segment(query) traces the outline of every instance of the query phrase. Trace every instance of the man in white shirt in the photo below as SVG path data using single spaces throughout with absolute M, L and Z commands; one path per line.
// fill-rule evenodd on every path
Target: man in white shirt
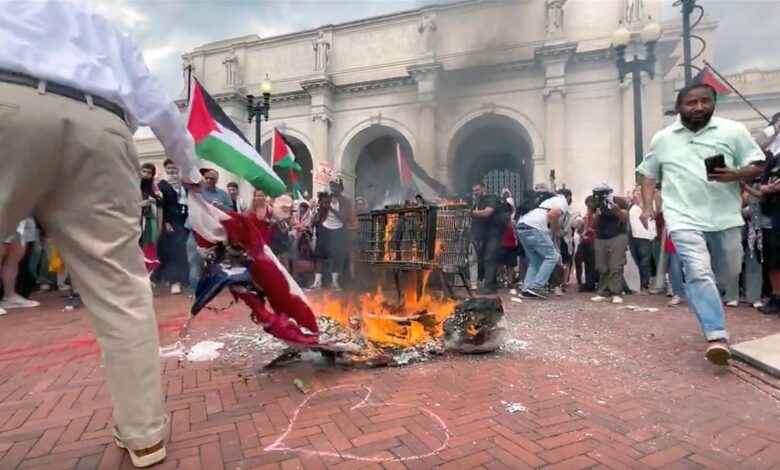
M 553 271 L 560 261 L 560 255 L 558 249 L 560 242 L 560 236 L 569 212 L 569 206 L 565 197 L 561 195 L 557 195 L 544 201 L 537 207 L 520 218 L 516 227 L 518 239 L 522 245 L 526 254 L 526 273 L 521 294 L 522 297 L 531 298 L 546 298 L 541 293 L 548 281 Z
M 138 48 L 106 19 L 87 10 L 83 4 L 67 1 L 40 0 L 0 2 L 0 163 L 0 239 L 5 239 L 25 215 L 35 215 L 57 246 L 73 280 L 91 314 L 102 356 L 114 413 L 116 444 L 130 450 L 131 460 L 136 467 L 150 466 L 164 459 L 169 421 L 163 407 L 159 358 L 159 342 L 150 284 L 139 247 L 139 164 L 132 136 L 138 125 L 149 125 L 171 158 L 181 167 L 183 183 L 197 191 L 200 178 L 195 164 L 193 142 L 178 111 L 157 79 L 151 75 Z
M 648 224 L 648 228 L 644 226 L 640 219 L 643 209 L 643 205 L 640 188 L 636 188 L 632 195 L 633 203 L 629 210 L 629 228 L 631 236 L 629 243 L 630 252 L 639 270 L 640 278 L 640 290 L 643 295 L 649 294 L 649 292 L 653 254 L 653 241 L 656 237 L 656 227 L 655 223 Z
M 320 208 L 320 214 L 324 216 L 317 231 L 317 240 L 315 250 L 315 256 L 324 260 L 321 267 L 321 271 L 315 274 L 315 282 L 308 288 L 313 290 L 320 289 L 322 285 L 323 277 L 330 274 L 331 280 L 331 287 L 335 290 L 340 290 L 341 286 L 339 281 L 340 273 L 344 270 L 348 257 L 347 248 L 348 240 L 347 225 L 351 219 L 351 206 L 348 200 L 343 195 L 344 186 L 340 179 L 332 179 L 329 185 L 331 193 L 327 203 L 328 207 Z

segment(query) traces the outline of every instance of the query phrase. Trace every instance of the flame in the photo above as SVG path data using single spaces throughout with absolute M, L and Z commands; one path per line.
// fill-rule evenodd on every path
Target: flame
M 470 336 L 474 336 L 477 334 L 477 330 L 475 326 L 473 324 L 469 324 L 465 330 Z
M 440 199 L 435 203 L 439 206 L 458 206 L 465 205 L 466 201 L 462 199 L 448 199 L 444 198 L 446 199 Z
M 383 242 L 384 250 L 383 261 L 393 261 L 392 253 L 390 249 L 390 242 L 392 238 L 393 234 L 393 230 L 396 224 L 397 220 L 397 214 L 388 214 L 385 226 L 384 233 L 384 237 Z
M 444 241 L 441 239 L 437 237 L 434 247 L 434 254 L 435 258 L 439 258 L 438 257 L 443 250 L 444 248 Z
M 394 305 L 385 295 L 380 286 L 375 293 L 364 293 L 353 299 L 340 299 L 324 293 L 319 299 L 312 299 L 312 304 L 321 306 L 321 314 L 337 321 L 346 329 L 351 329 L 350 324 L 358 323 L 360 334 L 377 347 L 404 347 L 426 342 L 439 337 L 442 333 L 443 321 L 452 314 L 456 304 L 455 300 L 435 298 L 426 292 L 427 283 L 430 271 L 423 272 L 423 292 L 418 300 L 415 283 L 407 283 L 402 291 L 402 306 Z

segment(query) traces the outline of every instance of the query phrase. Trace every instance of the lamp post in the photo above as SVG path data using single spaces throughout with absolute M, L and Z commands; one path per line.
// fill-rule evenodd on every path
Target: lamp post
M 255 121 L 255 147 L 259 155 L 261 150 L 261 122 L 263 118 L 268 122 L 270 106 L 270 99 L 272 88 L 272 83 L 267 73 L 260 86 L 262 97 L 255 102 L 255 97 L 252 95 L 247 95 L 247 104 L 248 120 L 250 124 L 254 118 Z
M 692 28 L 690 18 L 692 12 L 697 8 L 701 9 L 701 7 L 696 5 L 696 0 L 677 0 L 674 4 L 674 6 L 682 6 L 682 29 L 683 51 L 683 57 L 684 79 L 685 86 L 691 85 L 692 80 L 691 34 Z M 698 24 L 698 19 L 696 23 Z
M 646 58 L 640 60 L 636 54 L 631 61 L 626 61 L 625 57 L 627 47 L 630 42 L 630 32 L 623 26 L 619 27 L 612 35 L 612 44 L 618 54 L 616 64 L 618 69 L 620 83 L 624 81 L 626 75 L 631 74 L 633 91 L 634 125 L 634 142 L 635 166 L 639 166 L 643 158 L 643 134 L 642 111 L 641 78 L 641 72 L 646 72 L 650 78 L 654 79 L 655 69 L 655 46 L 661 35 L 661 30 L 658 24 L 651 22 L 643 28 L 641 36 L 646 48 Z

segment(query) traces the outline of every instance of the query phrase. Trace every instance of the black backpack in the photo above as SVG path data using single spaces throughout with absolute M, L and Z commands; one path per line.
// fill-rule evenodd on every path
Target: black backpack
M 516 219 L 539 207 L 544 201 L 556 196 L 555 193 L 544 191 L 532 191 L 525 194 L 523 198 L 523 202 L 517 206 L 515 216 Z

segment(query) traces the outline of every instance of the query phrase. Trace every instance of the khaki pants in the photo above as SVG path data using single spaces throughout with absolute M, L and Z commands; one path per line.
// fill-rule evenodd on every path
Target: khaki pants
M 627 234 L 622 234 L 610 239 L 597 239 L 594 241 L 595 255 L 595 266 L 600 275 L 597 290 L 597 294 L 603 296 L 618 296 L 622 294 L 623 274 L 626 263 L 626 253 L 628 246 L 628 238 Z
M 115 433 L 129 449 L 141 449 L 150 447 L 167 437 L 168 420 L 163 408 L 159 356 L 159 342 L 150 284 L 139 247 L 140 227 L 139 163 L 130 131 L 121 119 L 107 111 L 67 98 L 12 84 L 0 83 L 0 239 L 5 239 L 25 216 L 36 216 L 59 249 L 76 288 L 90 313 L 103 360 L 114 411 Z

